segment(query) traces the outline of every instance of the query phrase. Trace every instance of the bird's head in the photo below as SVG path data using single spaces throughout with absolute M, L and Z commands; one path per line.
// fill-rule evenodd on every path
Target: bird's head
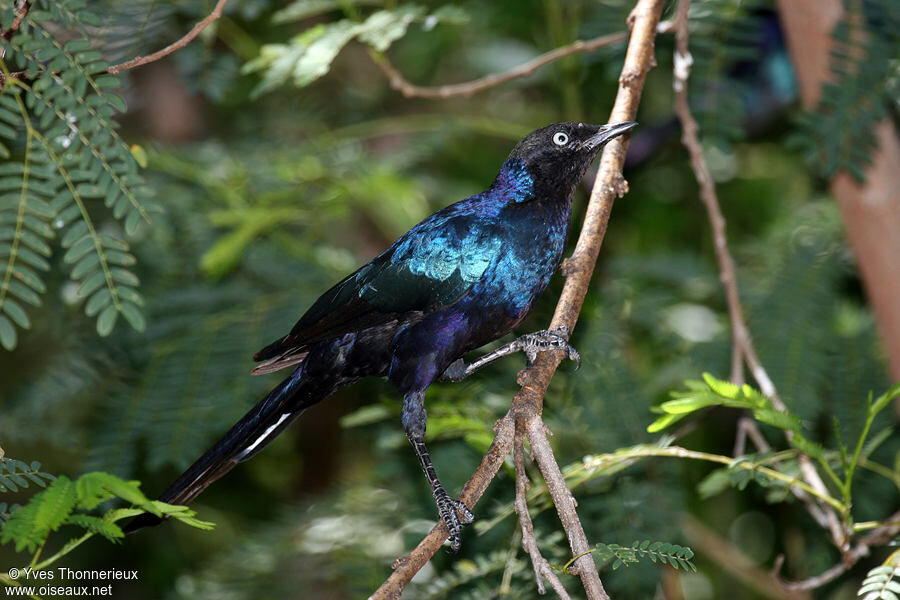
M 576 122 L 565 122 L 555 123 L 534 131 L 523 138 L 512 151 L 506 163 L 520 163 L 534 179 L 536 196 L 564 194 L 567 198 L 574 190 L 575 186 L 579 183 L 588 167 L 603 146 L 611 140 L 631 130 L 637 124 L 634 120 L 602 125 L 595 125 Z

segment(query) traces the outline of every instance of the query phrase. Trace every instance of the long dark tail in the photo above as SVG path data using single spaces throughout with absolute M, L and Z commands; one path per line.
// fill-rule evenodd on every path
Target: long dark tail
M 328 391 L 308 389 L 317 386 L 310 386 L 303 380 L 302 365 L 271 391 L 223 436 L 167 488 L 159 499 L 170 504 L 187 504 L 210 485 L 228 472 L 237 464 L 254 456 L 276 437 L 307 408 L 327 396 Z M 149 513 L 143 513 L 122 527 L 126 535 L 145 527 L 160 524 L 163 519 Z

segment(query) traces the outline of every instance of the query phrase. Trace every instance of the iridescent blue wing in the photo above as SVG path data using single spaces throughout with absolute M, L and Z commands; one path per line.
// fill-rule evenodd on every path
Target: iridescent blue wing
M 309 345 L 322 340 L 335 338 L 343 334 L 423 315 L 453 304 L 466 294 L 500 253 L 501 243 L 492 225 L 476 215 L 463 213 L 454 205 L 436 213 L 414 227 L 400 238 L 386 251 L 324 293 L 300 319 L 289 334 L 264 348 L 253 357 L 256 361 L 268 361 L 253 370 L 258 374 L 283 368 L 302 360 Z

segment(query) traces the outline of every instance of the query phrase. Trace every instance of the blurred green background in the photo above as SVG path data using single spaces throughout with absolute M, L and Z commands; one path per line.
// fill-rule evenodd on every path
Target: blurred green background
M 290 2 L 231 0 L 223 17 L 193 43 L 165 60 L 128 72 L 121 132 L 149 157 L 145 177 L 161 209 L 129 239 L 148 327 L 134 332 L 122 320 L 111 336 L 100 339 L 63 267 L 47 272 L 48 293 L 14 351 L 0 354 L 0 445 L 11 458 L 42 461 L 46 472 L 73 475 L 96 469 L 138 480 L 153 497 L 279 380 L 249 375 L 253 352 L 290 328 L 317 296 L 430 212 L 487 187 L 514 142 L 531 130 L 557 120 L 607 121 L 623 59 L 625 42 L 555 62 L 533 74 L 467 98 L 407 99 L 392 89 L 362 43 L 348 43 L 325 76 L 302 88 L 287 82 L 259 95 L 260 74 L 240 71 L 267 44 L 282 44 L 314 25 L 369 14 L 380 2 L 340 2 L 308 19 L 277 18 Z M 804 162 L 795 83 L 771 2 L 698 0 L 692 9 L 692 103 L 726 218 L 743 300 L 756 345 L 784 400 L 825 441 L 833 440 L 833 417 L 846 439 L 856 440 L 869 390 L 879 395 L 889 383 L 873 320 L 824 181 Z M 94 538 L 59 564 L 72 567 L 139 569 L 140 581 L 115 584 L 116 598 L 355 598 L 367 596 L 389 574 L 391 562 L 414 546 L 436 518 L 431 494 L 400 427 L 398 397 L 386 382 L 359 382 L 314 408 L 259 456 L 235 469 L 193 503 L 201 518 L 218 523 L 211 533 L 171 522 L 113 545 Z M 655 43 L 658 66 L 648 75 L 625 173 L 631 191 L 616 203 L 595 276 L 572 341 L 585 359 L 579 372 L 564 362 L 547 395 L 544 414 L 560 464 L 658 438 L 646 432 L 652 406 L 704 371 L 728 378 L 730 349 L 728 321 L 706 217 L 672 111 L 672 36 L 662 34 Z M 685 534 L 685 514 L 703 522 L 766 571 L 782 553 L 786 578 L 808 578 L 840 560 L 825 534 L 796 503 L 769 504 L 765 488 L 727 489 L 709 499 L 697 490 L 711 466 L 656 458 L 578 488 L 579 511 L 590 541 L 629 545 L 634 540 L 660 540 L 694 547 L 698 573 L 667 572 L 690 600 L 774 598 L 741 583 Z M 553 47 L 622 30 L 632 0 L 500 0 L 456 3 L 468 19 L 413 24 L 388 54 L 409 80 L 424 85 L 454 83 L 511 68 Z M 504 469 L 474 510 L 482 528 L 468 528 L 458 556 L 440 552 L 403 596 L 410 598 L 534 598 L 533 575 L 512 516 L 482 530 L 514 497 L 512 471 Z M 449 492 L 458 493 L 492 439 L 491 426 L 508 408 L 523 361 L 518 355 L 501 361 L 461 384 L 432 385 L 428 397 L 430 451 Z M 179 37 L 211 10 L 211 1 L 103 1 L 104 24 L 93 33 L 111 62 L 148 53 Z M 661 567 L 648 562 L 600 573 L 615 598 L 677 598 L 663 591 Z M 708 412 L 678 443 L 723 455 L 732 453 L 737 411 Z M 896 487 L 863 470 L 855 518 L 884 518 L 898 502 Z M 568 547 L 552 509 L 535 517 L 538 539 L 550 562 L 565 563 Z M 885 558 L 878 553 L 845 577 L 808 597 L 852 598 L 865 570 Z M 558 275 L 519 334 L 547 325 L 562 283 Z M 900 440 L 893 435 L 872 458 L 892 465 Z M 98 201 L 96 216 L 102 230 L 125 235 Z M 575 204 L 576 229 L 593 176 L 589 174 Z M 8 544 L 0 548 L 0 566 L 23 563 Z M 65 529 L 51 537 L 46 553 L 68 540 Z M 765 429 L 771 443 L 784 447 L 780 431 Z M 2 499 L 24 502 L 32 489 Z M 430 13 L 441 2 L 420 2 Z

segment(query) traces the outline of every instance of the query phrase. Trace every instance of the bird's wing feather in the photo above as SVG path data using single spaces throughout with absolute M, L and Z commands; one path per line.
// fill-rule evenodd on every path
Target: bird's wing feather
M 289 334 L 259 351 L 253 358 L 258 361 L 268 361 L 254 370 L 257 374 L 276 370 L 302 360 L 305 347 L 315 342 L 401 319 L 403 314 L 414 311 L 428 313 L 455 303 L 466 294 L 500 252 L 501 242 L 493 232 L 494 226 L 470 212 L 460 212 L 454 205 L 436 213 L 410 230 L 383 253 L 324 293 L 300 319 Z

